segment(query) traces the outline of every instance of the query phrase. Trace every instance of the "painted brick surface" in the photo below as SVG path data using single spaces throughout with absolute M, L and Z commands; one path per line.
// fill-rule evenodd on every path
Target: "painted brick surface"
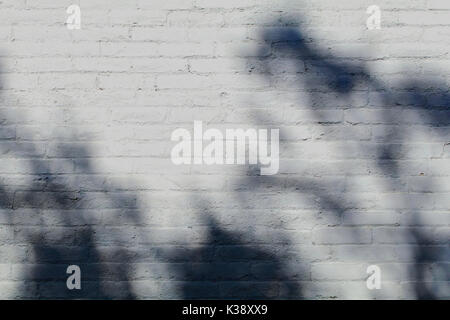
M 2 0 L 0 9 L 0 298 L 231 298 L 384 299 L 450 298 L 450 6 L 448 0 L 368 1 L 176 0 L 172 1 L 120 0 Z M 277 175 L 261 176 L 258 167 L 250 165 L 174 165 L 171 160 L 171 132 L 180 127 L 191 130 L 195 119 L 212 128 L 280 128 L 280 169 Z M 68 30 L 66 10 L 72 3 L 81 7 L 81 30 Z M 68 265 L 81 266 L 82 290 L 67 290 Z M 368 30 L 366 9 L 373 4 L 381 8 L 381 30 Z M 377 265 L 381 271 L 381 289 L 369 290 L 366 286 L 368 265 Z

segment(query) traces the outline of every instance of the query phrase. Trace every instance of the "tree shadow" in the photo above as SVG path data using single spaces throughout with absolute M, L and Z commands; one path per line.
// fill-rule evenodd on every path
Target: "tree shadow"
M 403 175 L 400 165 L 404 150 L 413 140 L 412 134 L 416 124 L 428 127 L 443 143 L 442 149 L 447 145 L 450 129 L 450 93 L 445 83 L 407 79 L 401 86 L 394 88 L 387 87 L 369 72 L 361 61 L 335 57 L 328 52 L 324 53 L 317 47 L 312 39 L 304 34 L 300 22 L 287 21 L 279 28 L 261 31 L 261 40 L 271 46 L 271 54 L 259 53 L 259 59 L 264 66 L 262 74 L 276 83 L 280 77 L 273 69 L 272 62 L 282 58 L 293 62 L 291 73 L 296 75 L 297 83 L 292 81 L 291 86 L 299 88 L 303 98 L 307 101 L 309 110 L 314 116 L 318 125 L 326 126 L 331 123 L 323 116 L 322 110 L 338 109 L 351 113 L 357 111 L 363 106 L 365 110 L 377 112 L 377 119 L 371 119 L 369 113 L 362 117 L 361 121 L 338 122 L 339 125 L 356 125 L 360 123 L 379 126 L 384 131 L 379 135 L 377 149 L 369 160 L 374 162 L 383 177 L 399 177 Z M 414 248 L 414 263 L 412 268 L 408 271 L 411 275 L 414 294 L 419 299 L 434 299 L 447 297 L 449 293 L 450 274 L 442 271 L 439 275 L 426 278 L 424 268 L 447 263 L 450 259 L 449 250 L 440 243 L 433 242 L 421 229 L 422 224 L 418 223 L 407 236 L 413 242 L 417 244 Z M 334 186 L 325 184 L 317 188 L 311 188 L 310 192 L 318 197 L 324 208 L 340 216 L 348 209 L 353 209 L 343 204 L 341 199 L 334 199 L 331 194 Z M 420 208 L 402 209 L 402 214 L 413 216 L 416 222 L 420 220 Z M 355 105 L 352 100 L 353 94 L 360 94 L 365 102 Z M 409 208 L 409 198 L 405 196 L 400 201 L 400 208 Z M 266 123 L 268 119 L 261 119 L 261 115 L 255 114 L 258 124 Z M 355 196 L 347 191 L 345 198 L 350 199 Z M 298 182 L 307 185 L 309 181 L 305 178 Z M 429 281 L 434 285 L 433 290 L 429 290 Z M 364 142 L 360 141 L 360 148 L 365 149 Z M 345 102 L 337 105 L 337 99 Z M 433 178 L 429 177 L 430 184 L 433 184 Z M 343 150 L 344 154 L 353 150 Z M 280 137 L 284 134 L 281 128 Z M 392 126 L 382 126 L 388 123 Z
M 300 296 L 298 281 L 300 267 L 288 273 L 281 258 L 248 241 L 244 242 L 245 236 L 222 227 L 212 216 L 207 220 L 208 235 L 206 242 L 198 248 L 189 247 L 168 252 L 151 244 L 150 236 L 139 231 L 122 234 L 115 228 L 108 229 L 103 220 L 106 210 L 117 210 L 125 212 L 118 221 L 118 225 L 125 219 L 127 224 L 139 227 L 144 225 L 136 194 L 115 192 L 123 189 L 106 182 L 108 177 L 95 173 L 95 160 L 92 150 L 81 142 L 71 143 L 56 141 L 58 154 L 49 159 L 41 151 L 32 134 L 26 133 L 32 139 L 25 142 L 14 138 L 14 143 L 5 151 L 13 162 L 16 156 L 25 155 L 26 176 L 31 180 L 16 186 L 0 185 L 1 194 L 0 205 L 2 209 L 8 209 L 8 226 L 14 230 L 14 236 L 10 241 L 11 246 L 26 246 L 28 256 L 13 266 L 15 280 L 27 283 L 22 292 L 17 294 L 17 298 L 46 299 L 134 299 L 140 297 L 134 293 L 132 281 L 143 279 L 134 273 L 136 264 L 146 260 L 133 251 L 129 239 L 136 236 L 148 244 L 144 250 L 157 249 L 159 255 L 151 262 L 160 263 L 169 258 L 170 263 L 165 265 L 172 273 L 169 284 L 183 283 L 178 287 L 181 298 L 242 299 L 269 299 L 282 297 L 293 298 Z M 78 265 L 81 271 L 81 290 L 69 290 L 65 282 L 69 276 L 66 272 L 69 265 Z M 77 175 L 85 176 L 77 183 L 66 179 Z M 9 113 L 1 116 L 5 125 L 9 125 Z M 209 210 L 208 206 L 203 203 L 202 210 Z M 57 159 L 59 164 L 52 164 L 51 159 Z
M 444 247 L 434 247 L 429 245 L 433 243 L 433 239 L 416 229 L 411 232 L 413 238 L 418 245 L 415 246 L 414 255 L 415 262 L 414 267 L 410 270 L 412 278 L 416 280 L 413 283 L 413 288 L 418 299 L 431 300 L 441 299 L 447 295 L 448 295 L 448 283 L 450 280 L 450 271 L 448 267 L 448 262 L 450 255 L 450 249 L 448 246 Z
M 62 147 L 58 165 L 53 168 L 51 160 L 44 155 L 35 141 L 21 141 L 15 137 L 11 140 L 0 144 L 0 153 L 9 157 L 13 163 L 17 157 L 28 170 L 24 173 L 29 180 L 12 186 L 6 185 L 0 186 L 1 194 L 0 207 L 5 210 L 7 225 L 13 230 L 14 236 L 7 241 L 10 246 L 27 246 L 27 256 L 18 263 L 13 264 L 13 280 L 27 282 L 24 291 L 17 294 L 18 298 L 47 299 L 130 299 L 135 298 L 130 285 L 130 271 L 126 263 L 130 261 L 123 249 L 113 247 L 114 262 L 104 258 L 99 247 L 98 236 L 101 219 L 101 205 L 95 205 L 95 198 L 86 191 L 82 183 L 77 185 L 65 182 L 66 172 L 60 172 L 61 168 L 74 168 L 74 161 Z M 131 207 L 136 208 L 136 197 L 112 193 L 106 188 L 97 191 L 98 197 L 103 197 L 107 207 Z M 77 154 L 84 160 L 77 166 L 78 174 L 88 173 L 92 172 L 89 147 L 75 142 L 69 154 Z M 81 270 L 81 290 L 69 290 L 66 285 L 66 281 L 69 276 L 66 272 L 68 265 L 78 265 Z M 1 114 L 2 125 L 15 125 L 14 121 L 21 111 L 17 108 L 17 114 L 10 118 L 13 113 Z M 90 175 L 87 184 L 102 186 L 104 177 L 94 175 Z M 139 211 L 135 210 L 126 218 L 137 223 L 141 220 Z M 122 235 L 111 235 L 111 238 L 120 243 Z M 116 263 L 119 258 L 123 257 L 123 263 Z M 75 170 L 69 169 L 69 173 L 75 174 Z M 29 132 L 26 136 L 33 137 Z M 21 131 L 27 130 L 22 126 Z
M 170 266 L 181 283 L 178 289 L 183 299 L 291 299 L 301 297 L 301 290 L 298 277 L 301 273 L 300 268 L 293 272 L 287 270 L 284 263 L 274 254 L 268 252 L 249 242 L 245 235 L 224 229 L 211 214 L 207 219 L 207 237 L 204 244 L 197 248 L 187 248 L 172 255 L 171 260 L 176 261 L 189 261 L 189 263 L 172 263 Z
M 86 192 L 75 190 L 70 186 L 53 181 L 59 173 L 40 173 L 36 171 L 35 178 L 39 183 L 24 190 L 15 192 L 12 210 L 12 216 L 23 210 L 34 210 L 33 215 L 42 216 L 37 226 L 22 225 L 24 221 L 14 221 L 15 242 L 19 244 L 28 243 L 29 249 L 29 256 L 26 262 L 24 276 L 27 281 L 36 284 L 37 296 L 33 297 L 43 299 L 86 299 L 105 299 L 120 298 L 129 299 L 134 298 L 130 285 L 129 271 L 124 259 L 122 264 L 104 260 L 99 250 L 98 235 L 99 230 L 95 226 L 95 221 L 100 221 L 93 209 L 102 209 L 97 206 L 92 206 L 93 198 Z M 81 270 L 81 290 L 69 290 L 66 285 L 67 274 L 66 270 L 69 265 L 78 265 Z M 128 203 L 132 202 L 129 198 L 118 195 L 110 195 L 107 190 L 98 197 L 106 197 L 105 202 L 116 203 Z M 124 256 L 121 249 L 115 248 L 115 257 Z M 112 235 L 110 239 L 119 238 L 114 241 L 120 242 L 120 235 Z M 37 165 L 34 160 L 30 159 L 32 167 Z M 137 215 L 129 219 L 138 219 Z M 83 150 L 84 154 L 88 151 Z
M 29 185 L 11 189 L 6 185 L 1 186 L 0 207 L 9 210 L 9 224 L 14 230 L 14 237 L 10 240 L 12 245 L 29 245 L 29 255 L 23 263 L 23 271 L 20 278 L 36 285 L 36 295 L 24 291 L 23 295 L 33 298 L 124 298 L 129 299 L 136 298 L 131 285 L 132 277 L 131 260 L 126 245 L 121 249 L 112 246 L 114 260 L 103 257 L 99 239 L 105 237 L 105 242 L 125 243 L 128 237 L 108 230 L 99 230 L 97 217 L 93 213 L 105 208 L 120 209 L 133 209 L 127 219 L 137 225 L 143 224 L 135 196 L 111 192 L 114 187 L 104 186 L 104 176 L 89 176 L 89 184 L 100 186 L 94 196 L 80 186 L 74 188 L 61 180 L 59 168 L 43 167 L 44 157 L 38 146 L 30 142 L 14 141 L 2 154 L 25 155 L 34 182 Z M 305 70 L 300 72 L 311 111 L 319 124 L 326 125 L 329 121 L 322 115 L 321 110 L 334 107 L 334 99 L 322 97 L 324 93 L 332 93 L 348 102 L 345 110 L 352 110 L 351 97 L 355 92 L 376 93 L 383 108 L 381 123 L 391 123 L 400 124 L 389 133 L 379 145 L 373 159 L 384 176 L 401 176 L 398 150 L 408 142 L 408 124 L 399 119 L 399 113 L 407 114 L 412 111 L 421 118 L 421 123 L 433 129 L 442 129 L 438 133 L 446 138 L 450 121 L 449 98 L 448 89 L 443 84 L 418 81 L 406 81 L 397 91 L 387 87 L 369 73 L 363 64 L 353 63 L 323 53 L 297 28 L 282 28 L 283 30 L 264 32 L 261 38 L 272 46 L 272 56 L 261 54 L 261 60 L 267 67 L 266 76 L 272 78 L 269 64 L 281 54 L 296 62 L 299 70 L 306 64 Z M 247 239 L 246 235 L 226 228 L 211 215 L 206 221 L 207 231 L 206 241 L 198 248 L 190 247 L 168 253 L 174 282 L 179 283 L 179 290 L 183 298 L 232 299 L 252 299 L 297 298 L 304 296 L 305 290 L 298 284 L 303 280 L 302 269 L 291 270 L 286 263 L 286 258 L 266 250 Z M 411 270 L 416 297 L 425 299 L 440 298 L 446 288 L 430 288 L 426 283 L 428 278 L 427 269 L 431 265 L 448 264 L 450 253 L 441 246 L 433 246 L 433 241 L 417 227 L 408 235 L 417 242 L 413 269 Z M 323 209 L 340 217 L 349 207 L 326 190 L 333 190 L 332 184 L 309 188 L 308 193 L 317 196 Z M 92 150 L 78 143 L 70 152 L 61 148 L 61 156 L 69 166 L 73 164 L 70 154 L 85 155 L 77 169 L 79 173 L 92 173 L 93 160 L 88 157 Z M 82 291 L 68 291 L 66 285 L 66 267 L 72 264 L 80 265 L 82 272 Z M 448 287 L 449 272 L 439 272 L 442 287 Z M 309 181 L 291 179 L 290 183 L 298 183 L 299 189 L 305 190 Z M 275 183 L 268 177 L 261 184 L 269 185 Z M 251 186 L 253 182 L 244 176 L 244 184 Z M 390 136 L 398 137 L 395 144 L 390 143 Z M 9 115 L 2 115 L 3 124 L 7 123 Z M 95 204 L 99 196 L 105 201 L 101 204 Z M 25 224 L 20 217 L 31 219 Z M 240 196 L 241 204 L 248 200 Z M 291 243 L 286 239 L 287 246 Z

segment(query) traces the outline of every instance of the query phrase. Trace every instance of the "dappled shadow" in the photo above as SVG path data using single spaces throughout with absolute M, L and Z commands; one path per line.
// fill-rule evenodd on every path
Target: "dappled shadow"
M 102 205 L 107 208 L 136 208 L 136 198 L 132 196 L 109 193 L 101 176 L 91 175 L 84 181 L 70 181 L 65 174 L 79 175 L 92 173 L 89 147 L 75 143 L 69 153 L 80 155 L 79 162 L 76 166 L 72 158 L 65 153 L 64 146 L 59 148 L 61 152 L 57 157 L 58 164 L 52 165 L 52 159 L 47 158 L 39 148 L 39 143 L 33 140 L 21 141 L 14 137 L 0 146 L 0 153 L 7 156 L 12 162 L 19 157 L 21 165 L 26 169 L 26 179 L 0 186 L 1 194 L 0 205 L 6 218 L 6 223 L 14 232 L 14 237 L 8 240 L 7 245 L 27 248 L 27 256 L 13 267 L 15 280 L 25 282 L 24 291 L 16 294 L 18 298 L 47 299 L 92 299 L 121 298 L 130 299 L 135 297 L 129 284 L 130 278 L 124 251 L 118 247 L 113 248 L 114 252 L 109 255 L 115 258 L 111 261 L 102 256 L 99 240 L 99 233 L 105 233 L 101 226 L 102 216 L 101 211 Z M 81 290 L 69 290 L 66 285 L 66 281 L 69 276 L 66 272 L 68 265 L 78 265 L 81 270 Z M 8 119 L 12 113 L 1 114 L 2 125 L 12 125 L 15 120 Z M 135 223 L 140 222 L 140 214 L 136 209 L 126 218 Z M 110 239 L 119 243 L 127 240 L 125 234 L 111 234 Z M 83 183 L 101 187 L 92 194 L 87 191 Z M 32 137 L 29 133 L 25 135 L 26 127 L 20 125 L 21 135 Z M 122 263 L 116 263 L 120 256 L 124 257 Z M 21 112 L 19 108 L 15 108 L 17 114 L 13 118 Z M 3 142 L 5 138 L 0 137 Z
M 174 263 L 170 265 L 176 275 L 176 279 L 182 283 L 178 289 L 184 299 L 252 299 L 297 298 L 301 296 L 301 289 L 298 283 L 299 277 L 302 271 L 298 268 L 294 271 L 288 271 L 282 261 L 274 255 L 249 242 L 245 235 L 221 227 L 211 214 L 207 222 L 207 241 L 198 248 L 188 248 L 181 250 L 170 258 L 174 261 L 182 260 L 190 263 Z
M 264 66 L 263 74 L 276 83 L 284 80 L 276 70 L 277 64 L 272 65 L 277 59 L 282 58 L 294 62 L 293 69 L 287 72 L 296 75 L 297 83 L 293 80 L 290 84 L 293 88 L 297 87 L 307 106 L 301 105 L 313 114 L 317 124 L 324 126 L 331 125 L 352 126 L 360 124 L 376 126 L 381 129 L 378 133 L 376 143 L 368 147 L 365 141 L 359 141 L 359 148 L 367 151 L 369 161 L 373 161 L 378 168 L 377 172 L 386 178 L 403 176 L 400 164 L 408 143 L 414 143 L 415 124 L 426 126 L 442 143 L 442 154 L 445 158 L 444 147 L 448 143 L 450 128 L 450 96 L 448 88 L 445 83 L 405 79 L 404 83 L 393 88 L 386 86 L 369 72 L 360 60 L 334 57 L 329 51 L 323 53 L 309 36 L 304 35 L 300 23 L 289 21 L 276 30 L 262 31 L 261 38 L 266 44 L 271 46 L 271 55 L 261 52 L 259 58 Z M 448 249 L 442 241 L 430 240 L 420 228 L 423 224 L 417 223 L 405 237 L 416 243 L 410 278 L 417 298 L 442 298 L 448 296 L 450 277 L 449 272 L 428 273 L 426 278 L 424 268 L 434 268 L 449 261 L 450 257 Z M 325 209 L 341 217 L 346 210 L 355 209 L 357 201 L 353 193 L 347 192 L 340 198 L 333 199 L 333 194 L 337 191 L 333 185 L 328 185 L 324 182 L 322 186 L 311 188 L 308 193 L 314 194 Z M 359 112 L 362 108 L 368 112 L 358 117 L 351 117 L 345 121 L 331 122 L 322 116 L 324 110 L 339 109 L 351 114 Z M 402 209 L 403 214 L 415 217 L 415 221 L 420 221 L 420 208 Z M 399 201 L 399 208 L 411 208 L 406 196 Z M 258 125 L 268 120 L 258 114 L 254 115 Z M 308 178 L 304 177 L 298 184 L 308 185 Z M 355 103 L 351 96 L 356 95 L 363 101 Z M 428 177 L 429 184 L 433 186 L 433 177 Z M 354 152 L 354 150 L 342 150 L 343 153 Z M 280 136 L 283 141 L 283 131 L 281 127 Z M 300 27 L 288 27 L 292 25 L 300 25 Z M 424 175 L 423 171 L 415 175 Z
M 252 242 L 256 239 L 246 239 L 245 235 L 226 229 L 212 215 L 205 223 L 208 229 L 207 239 L 200 247 L 191 245 L 175 250 L 175 245 L 166 250 L 151 243 L 150 236 L 139 228 L 145 226 L 135 192 L 117 192 L 124 189 L 110 183 L 105 175 L 96 173 L 94 152 L 82 142 L 71 143 L 55 141 L 57 154 L 49 159 L 43 154 L 34 140 L 22 141 L 15 140 L 5 152 L 13 162 L 15 156 L 26 155 L 22 165 L 27 168 L 26 175 L 28 179 L 16 185 L 0 185 L 2 192 L 0 207 L 7 210 L 8 220 L 7 225 L 14 230 L 14 235 L 9 244 L 13 246 L 26 246 L 28 255 L 21 261 L 14 264 L 15 279 L 27 284 L 16 297 L 38 299 L 128 299 L 141 298 L 134 292 L 132 282 L 144 279 L 134 273 L 139 265 L 146 264 L 147 280 L 153 285 L 151 274 L 154 265 L 160 263 L 169 273 L 170 286 L 177 287 L 176 283 L 182 283 L 178 291 L 180 298 L 237 299 L 249 299 L 296 298 L 302 294 L 297 280 L 302 279 L 302 268 L 288 271 L 282 257 Z M 65 284 L 69 275 L 66 271 L 69 265 L 78 265 L 81 271 L 81 290 L 69 290 Z M 140 251 L 133 251 L 134 240 L 148 244 Z M 146 254 L 139 255 L 146 250 L 158 252 L 150 264 Z M 121 211 L 116 223 L 108 214 L 114 215 L 115 210 Z M 2 115 L 4 124 L 9 124 L 8 115 Z M 165 293 L 155 294 L 144 292 L 144 296 L 159 296 Z M 203 203 L 201 210 L 209 210 L 208 205 Z M 32 134 L 21 133 L 26 136 L 34 138 Z M 157 291 L 149 287 L 149 292 Z M 70 179 L 77 176 L 83 179 Z M 120 226 L 125 222 L 128 227 Z
M 9 244 L 29 247 L 28 257 L 22 261 L 22 274 L 16 278 L 35 284 L 35 291 L 20 295 L 32 298 L 136 298 L 132 288 L 133 275 L 132 264 L 140 261 L 129 252 L 131 236 L 147 240 L 149 235 L 123 234 L 104 225 L 99 213 L 104 209 L 128 210 L 127 222 L 134 226 L 144 226 L 137 202 L 137 194 L 130 193 L 111 192 L 120 188 L 106 184 L 103 175 L 88 175 L 85 182 L 69 183 L 65 178 L 71 174 L 87 174 L 93 172 L 92 150 L 82 144 L 59 148 L 59 168 L 63 164 L 73 168 L 63 172 L 49 163 L 34 142 L 13 141 L 2 154 L 24 156 L 32 180 L 12 188 L 5 183 L 0 186 L 0 206 L 8 212 L 9 225 L 15 232 Z M 275 31 L 262 32 L 262 40 L 271 45 L 272 55 L 260 54 L 260 59 L 266 67 L 264 75 L 271 79 L 276 77 L 271 71 L 273 61 L 281 56 L 297 63 L 299 77 L 308 108 L 319 125 L 393 125 L 379 135 L 374 151 L 362 141 L 357 142 L 362 151 L 373 155 L 369 158 L 384 177 L 399 177 L 403 175 L 400 162 L 404 148 L 410 141 L 416 123 L 434 130 L 441 137 L 440 142 L 448 137 L 450 121 L 450 96 L 446 85 L 415 80 L 407 80 L 394 90 L 375 78 L 361 62 L 337 58 L 328 53 L 324 53 L 298 28 L 281 28 Z M 293 241 L 281 228 L 282 245 L 264 243 L 275 250 L 269 251 L 258 243 L 258 237 L 250 234 L 254 221 L 245 221 L 249 233 L 235 230 L 233 226 L 221 224 L 206 204 L 200 208 L 209 214 L 205 220 L 206 238 L 200 245 L 190 245 L 157 253 L 167 259 L 170 285 L 176 286 L 183 299 L 253 299 L 298 298 L 310 296 L 300 284 L 304 280 L 312 280 L 309 274 L 275 249 L 292 246 Z M 410 276 L 416 298 L 431 299 L 445 297 L 450 279 L 448 269 L 449 249 L 420 230 L 421 223 L 419 218 L 407 235 L 414 244 L 414 260 Z M 311 195 L 319 208 L 342 219 L 347 210 L 358 209 L 356 197 L 350 192 L 336 194 L 335 185 L 313 181 L 308 178 L 286 177 L 285 182 L 296 191 L 300 202 L 303 195 Z M 335 108 L 337 99 L 342 99 L 340 109 L 346 111 L 369 109 L 378 112 L 376 120 L 367 116 L 355 117 L 345 123 L 329 121 L 322 111 Z M 66 267 L 72 264 L 80 265 L 82 272 L 82 291 L 68 291 L 66 285 Z M 254 182 L 253 173 L 240 178 L 240 183 L 251 190 L 278 183 L 270 177 Z M 357 107 L 353 105 L 352 95 L 361 92 L 366 102 Z M 234 194 L 243 211 L 248 200 L 236 190 Z M 403 209 L 405 215 L 420 216 L 420 209 L 415 210 Z M 293 249 L 297 261 L 302 259 L 301 245 L 299 250 Z M 258 113 L 255 117 L 257 125 L 267 123 Z M 399 200 L 401 208 L 408 208 L 408 198 Z M 347 228 L 356 241 L 358 234 Z M 73 154 L 81 156 L 74 165 Z M 8 115 L 2 115 L 3 122 L 8 123 Z M 101 246 L 110 248 L 106 256 Z M 428 180 L 433 185 L 433 177 Z M 334 219 L 329 224 L 335 226 Z
M 35 184 L 15 191 L 14 200 L 11 210 L 11 223 L 14 227 L 15 232 L 14 243 L 18 245 L 28 245 L 30 249 L 26 262 L 23 277 L 27 282 L 36 284 L 36 295 L 31 298 L 51 298 L 93 298 L 134 298 L 129 282 L 128 268 L 125 260 L 121 263 L 115 263 L 103 259 L 98 249 L 98 235 L 100 226 L 95 226 L 95 222 L 100 223 L 101 219 L 98 205 L 91 205 L 102 197 L 106 197 L 105 203 L 129 203 L 130 199 L 108 194 L 107 189 L 96 197 L 80 190 L 83 186 L 72 186 L 54 181 L 58 179 L 58 172 L 52 172 L 42 173 L 42 170 L 37 170 L 38 160 L 29 159 L 31 166 L 35 166 L 36 170 L 33 176 Z M 68 290 L 66 284 L 67 277 L 66 270 L 69 265 L 78 265 L 81 270 L 81 290 Z M 36 217 L 37 225 L 28 224 L 27 215 Z M 122 235 L 118 234 L 113 234 L 109 237 L 120 243 Z M 23 219 L 18 221 L 13 217 L 20 212 L 26 212 L 20 215 Z M 121 250 L 116 248 L 116 256 L 121 254 Z M 132 220 L 138 217 L 128 217 Z M 28 292 L 23 292 L 26 297 Z
M 411 235 L 417 245 L 415 246 L 414 255 L 415 262 L 413 268 L 410 269 L 411 276 L 414 280 L 413 287 L 417 299 L 427 299 L 425 300 L 437 299 L 448 296 L 450 276 L 450 270 L 448 267 L 448 263 L 450 256 L 450 246 L 433 246 L 434 241 L 430 236 L 425 234 L 416 228 L 411 233 Z

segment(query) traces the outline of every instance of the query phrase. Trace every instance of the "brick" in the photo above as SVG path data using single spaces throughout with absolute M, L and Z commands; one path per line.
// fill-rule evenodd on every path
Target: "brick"
M 0 194 L 0 299 L 388 299 L 449 298 L 447 272 L 449 265 L 448 241 L 450 233 L 449 98 L 449 2 L 441 0 L 379 0 L 382 30 L 367 30 L 367 9 L 373 2 L 359 0 L 274 3 L 266 0 L 81 1 L 81 30 L 67 30 L 67 3 L 47 0 L 3 0 L 0 15 Z M 171 133 L 180 127 L 192 132 L 194 120 L 203 120 L 204 129 L 280 129 L 279 173 L 269 176 L 261 175 L 261 165 L 174 165 L 171 159 Z M 82 267 L 82 291 L 67 291 L 65 270 L 72 263 Z M 367 266 L 374 264 L 382 269 L 382 290 L 367 290 Z

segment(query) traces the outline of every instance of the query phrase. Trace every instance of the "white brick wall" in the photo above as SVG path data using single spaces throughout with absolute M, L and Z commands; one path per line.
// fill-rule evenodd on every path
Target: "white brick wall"
M 0 273 L 0 298 L 306 298 L 311 299 L 450 298 L 449 252 L 450 228 L 450 55 L 450 9 L 449 0 L 348 0 L 344 1 L 178 0 L 171 1 L 67 0 L 5 0 L 0 2 Z M 191 130 L 195 119 L 222 130 L 235 127 L 280 128 L 280 170 L 276 176 L 261 176 L 255 166 L 174 166 L 170 160 L 171 132 L 180 126 Z M 66 289 L 66 268 L 75 263 L 82 269 L 82 291 Z M 81 30 L 66 29 L 66 8 L 73 3 L 81 6 Z M 377 290 L 366 289 L 367 267 L 374 264 L 381 268 L 382 288 Z M 375 4 L 381 8 L 381 30 L 366 30 L 367 7 Z

